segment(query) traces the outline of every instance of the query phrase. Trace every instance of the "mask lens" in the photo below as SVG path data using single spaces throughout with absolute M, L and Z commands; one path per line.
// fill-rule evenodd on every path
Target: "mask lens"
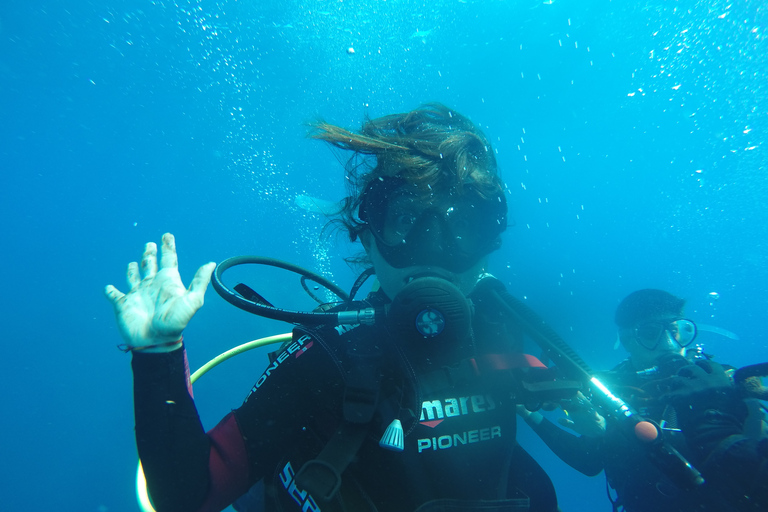
M 446 197 L 425 192 L 398 179 L 384 179 L 373 181 L 366 191 L 360 209 L 359 218 L 366 223 L 379 244 L 380 250 L 389 263 L 398 268 L 414 265 L 437 265 L 454 270 L 466 270 L 480 258 L 495 249 L 498 235 L 506 229 L 506 203 L 503 194 L 494 199 L 484 199 L 471 189 L 456 195 L 452 192 Z
M 638 343 L 647 349 L 652 350 L 657 346 L 660 339 L 665 330 L 666 325 L 658 322 L 653 322 L 640 325 L 636 329 L 636 335 Z
M 668 329 L 673 339 L 682 347 L 686 347 L 692 343 L 697 334 L 697 328 L 694 322 L 686 319 L 682 319 L 670 323 Z
M 405 194 L 397 194 L 386 207 L 386 211 L 383 224 L 379 229 L 379 234 L 382 241 L 388 245 L 394 245 L 403 243 L 417 224 L 423 215 L 423 211 L 415 197 Z
M 450 233 L 457 245 L 463 249 L 468 251 L 479 246 L 483 246 L 496 237 L 506 228 L 506 205 L 500 196 L 498 199 L 468 201 L 457 205 L 449 210 L 446 215 L 447 222 L 450 229 Z
M 655 349 L 663 335 L 668 332 L 671 338 L 681 347 L 686 347 L 692 343 L 697 334 L 697 329 L 695 323 L 686 319 L 681 319 L 666 323 L 658 322 L 653 322 L 641 325 L 636 328 L 636 334 L 638 342 L 644 347 L 650 350 Z

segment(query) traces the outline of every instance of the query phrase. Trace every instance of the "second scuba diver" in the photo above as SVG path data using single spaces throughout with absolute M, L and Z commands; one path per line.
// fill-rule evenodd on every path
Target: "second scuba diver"
M 685 301 L 663 290 L 645 289 L 630 293 L 619 305 L 614 316 L 621 344 L 631 356 L 611 371 L 601 375 L 600 379 L 644 416 L 655 421 L 671 444 L 702 473 L 703 483 L 687 486 L 661 471 L 651 452 L 639 443 L 629 441 L 618 414 L 608 412 L 605 421 L 586 401 L 581 405 L 574 403 L 564 406 L 573 411 L 567 424 L 583 436 L 576 437 L 554 425 L 539 414 L 520 409 L 520 413 L 552 450 L 571 466 L 587 475 L 596 475 L 604 468 L 608 484 L 614 491 L 609 493 L 614 509 L 629 512 L 739 512 L 768 510 L 768 440 L 765 436 L 761 406 L 748 396 L 768 397 L 757 376 L 765 371 L 764 364 L 757 374 L 746 368 L 735 372 L 720 365 L 692 345 L 697 333 L 696 323 L 684 317 Z

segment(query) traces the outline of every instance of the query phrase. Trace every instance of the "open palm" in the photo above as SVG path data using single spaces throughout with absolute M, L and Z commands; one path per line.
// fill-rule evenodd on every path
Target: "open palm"
M 178 263 L 174 237 L 169 233 L 163 235 L 159 271 L 157 261 L 157 246 L 153 243 L 147 243 L 140 265 L 134 261 L 128 265 L 127 276 L 129 290 L 125 295 L 110 284 L 105 289 L 105 294 L 114 307 L 120 331 L 129 348 L 151 349 L 157 352 L 179 340 L 182 332 L 196 312 L 204 304 L 204 295 L 211 278 L 215 263 L 209 263 L 199 268 L 188 289 L 183 286 L 178 270 Z

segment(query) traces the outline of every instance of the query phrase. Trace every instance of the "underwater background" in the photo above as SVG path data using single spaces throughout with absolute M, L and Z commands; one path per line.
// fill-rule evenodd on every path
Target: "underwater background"
M 2 278 L 2 405 L 1 510 L 114 512 L 137 511 L 130 358 L 115 348 L 121 341 L 102 288 L 110 282 L 125 291 L 125 264 L 140 257 L 144 244 L 170 231 L 176 235 L 182 277 L 187 284 L 199 265 L 246 253 L 281 258 L 323 273 L 348 290 L 358 272 L 342 261 L 361 249 L 323 228 L 326 218 L 301 207 L 300 195 L 336 202 L 346 194 L 342 155 L 306 138 L 307 122 L 320 118 L 355 129 L 368 117 L 406 111 L 437 100 L 472 118 L 492 141 L 505 182 L 514 226 L 505 232 L 503 248 L 491 256 L 490 271 L 544 318 L 595 369 L 610 369 L 626 356 L 614 346 L 613 312 L 620 299 L 637 288 L 660 287 L 688 300 L 688 317 L 726 333 L 702 332 L 699 339 L 719 361 L 739 366 L 768 360 L 768 144 L 768 10 L 763 0 L 655 0 L 630 2 L 601 0 L 168 0 L 30 0 L 0 3 L 0 195 Z M 289 331 L 289 325 L 258 318 L 228 305 L 209 288 L 206 304 L 184 333 L 193 369 L 226 349 L 255 338 Z M 206 429 L 241 402 L 266 363 L 265 349 L 236 357 L 195 385 L 196 402 Z M 562 511 L 610 511 L 603 475 L 588 479 L 557 460 L 520 421 L 520 441 L 553 477 Z M 247 269 L 240 276 L 272 302 L 287 308 L 312 308 L 298 282 L 270 271 Z

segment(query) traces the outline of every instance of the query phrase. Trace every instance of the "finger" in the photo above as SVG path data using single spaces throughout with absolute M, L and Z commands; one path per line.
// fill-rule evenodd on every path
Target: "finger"
M 701 367 L 697 365 L 691 365 L 691 378 L 699 378 L 697 379 L 705 378 L 711 372 L 711 367 L 707 366 L 706 369 Z
M 710 361 L 706 360 L 697 360 L 695 364 L 705 372 L 708 374 L 712 374 L 714 370 L 714 366 L 713 365 Z
M 194 277 L 190 285 L 187 297 L 190 305 L 195 311 L 204 305 L 204 295 L 208 285 L 210 283 L 212 272 L 215 267 L 215 263 L 209 263 L 199 268 Z
M 178 262 L 176 250 L 175 237 L 170 233 L 165 233 L 162 238 L 162 243 L 160 267 L 163 269 L 174 269 L 178 267 Z
M 211 262 L 200 267 L 196 273 L 189 287 L 189 292 L 196 294 L 204 294 L 212 278 L 212 273 L 216 266 L 216 262 Z
M 680 389 L 684 387 L 686 382 L 688 379 L 684 377 L 678 376 L 674 376 L 666 380 L 663 390 L 668 393 L 673 392 Z
M 677 374 L 678 376 L 683 377 L 690 379 L 700 378 L 702 376 L 707 373 L 704 369 L 699 366 L 695 364 L 691 364 L 680 369 Z
M 141 263 L 141 270 L 144 278 L 151 278 L 155 276 L 157 272 L 157 248 L 156 243 L 150 242 L 146 244 Z
M 128 284 L 131 291 L 138 287 L 141 279 L 140 277 L 138 263 L 136 262 L 131 262 L 128 266 L 126 274 Z
M 570 428 L 574 425 L 573 421 L 566 418 L 558 418 L 557 420 L 559 424 L 565 427 Z
M 105 286 L 104 292 L 108 300 L 116 307 L 120 301 L 126 296 L 112 285 Z

